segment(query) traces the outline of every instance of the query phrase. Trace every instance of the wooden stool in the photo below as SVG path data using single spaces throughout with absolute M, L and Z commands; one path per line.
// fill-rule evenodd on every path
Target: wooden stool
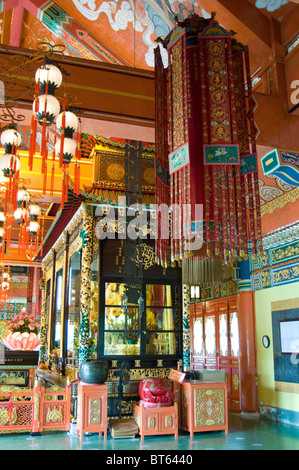
M 88 384 L 83 382 L 79 382 L 78 387 L 78 406 L 77 429 L 77 438 L 81 433 L 81 441 L 83 441 L 85 431 L 86 432 L 99 432 L 100 437 L 103 431 L 105 441 L 107 438 L 107 407 L 108 387 L 104 384 Z

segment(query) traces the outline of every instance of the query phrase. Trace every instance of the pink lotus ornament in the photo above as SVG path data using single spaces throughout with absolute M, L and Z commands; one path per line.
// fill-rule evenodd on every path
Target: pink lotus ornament
M 40 345 L 40 341 L 38 337 L 35 333 L 29 333 L 25 332 L 23 333 L 17 332 L 9 333 L 6 337 L 2 339 L 3 343 L 8 349 L 13 350 L 34 350 Z

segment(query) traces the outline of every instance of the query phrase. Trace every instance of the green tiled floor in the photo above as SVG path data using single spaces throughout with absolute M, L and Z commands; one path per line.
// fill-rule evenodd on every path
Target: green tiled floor
M 285 424 L 281 424 L 263 419 L 243 417 L 238 413 L 231 413 L 229 417 L 229 433 L 219 432 L 196 433 L 191 439 L 188 433 L 181 431 L 177 440 L 172 436 L 146 437 L 142 442 L 139 437 L 127 439 L 112 439 L 109 434 L 106 442 L 96 434 L 85 435 L 83 443 L 73 434 L 62 432 L 47 433 L 40 436 L 32 436 L 28 434 L 0 435 L 0 450 L 105 450 L 109 451 L 128 450 L 170 451 L 181 450 L 189 451 L 194 450 L 299 450 L 299 427 Z

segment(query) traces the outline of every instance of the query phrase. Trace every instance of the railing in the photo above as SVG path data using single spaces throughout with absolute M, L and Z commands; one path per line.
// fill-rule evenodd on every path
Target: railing
M 68 431 L 70 426 L 70 416 L 71 386 L 67 384 L 66 388 L 61 388 L 55 385 L 47 389 L 38 382 L 33 389 L 20 388 L 15 386 L 0 386 L 0 434 L 22 432 L 41 433 L 44 431 Z

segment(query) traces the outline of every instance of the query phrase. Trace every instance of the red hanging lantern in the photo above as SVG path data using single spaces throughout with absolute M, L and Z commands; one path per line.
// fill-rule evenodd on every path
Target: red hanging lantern
M 80 191 L 80 172 L 81 152 L 81 129 L 79 128 L 77 140 L 76 154 L 75 159 L 75 166 L 74 185 L 74 193 L 78 195 Z M 79 127 L 80 125 L 80 120 L 79 122 Z
M 62 208 L 64 207 L 64 203 L 67 201 L 68 197 L 69 175 L 69 166 L 73 158 L 78 155 L 78 151 L 77 142 L 74 136 L 78 129 L 79 121 L 77 116 L 73 112 L 66 110 L 59 115 L 57 119 L 57 126 L 61 134 L 61 138 L 56 142 L 55 147 L 55 154 L 59 157 L 60 161 L 60 166 L 62 166 L 63 171 L 62 194 Z
M 20 165 L 20 159 L 17 153 L 19 148 L 22 143 L 22 139 L 21 135 L 18 130 L 16 124 L 11 124 L 2 130 L 1 137 L 1 143 L 5 149 L 5 153 L 0 158 L 0 168 L 3 172 L 3 176 L 6 180 L 5 183 L 6 189 L 4 209 L 5 214 L 7 214 L 8 204 L 10 203 L 15 207 L 16 203 L 15 199 L 16 193 L 15 194 L 16 181 L 18 180 Z
M 19 237 L 18 252 L 20 253 L 21 251 L 25 252 L 28 244 L 27 229 L 27 224 L 29 220 L 29 215 L 28 206 L 30 199 L 29 191 L 23 186 L 18 189 L 17 198 L 17 208 L 14 212 L 14 216 L 20 228 L 19 231 Z
M 27 230 L 29 237 L 29 244 L 30 260 L 37 256 L 38 252 L 39 245 L 40 231 L 40 223 L 41 207 L 36 203 L 31 203 L 29 206 L 29 211 L 30 219 L 27 225 Z
M 35 77 L 36 85 L 35 98 L 33 102 L 33 113 L 32 113 L 30 142 L 29 153 L 29 169 L 32 170 L 35 151 L 36 147 L 37 129 L 39 124 L 41 127 L 41 138 L 40 151 L 42 158 L 42 164 L 41 171 L 44 177 L 43 184 L 43 193 L 45 194 L 46 190 L 47 174 L 47 165 L 48 151 L 49 133 L 47 129 L 52 125 L 54 121 L 60 113 L 60 104 L 55 96 L 55 92 L 60 86 L 62 82 L 62 73 L 58 66 L 53 63 L 50 59 L 46 59 L 46 61 L 36 72 Z
M 12 295 L 12 285 L 10 275 L 10 270 L 9 265 L 7 268 L 3 267 L 0 268 L 0 307 L 4 309 L 6 302 L 7 302 L 11 299 Z

